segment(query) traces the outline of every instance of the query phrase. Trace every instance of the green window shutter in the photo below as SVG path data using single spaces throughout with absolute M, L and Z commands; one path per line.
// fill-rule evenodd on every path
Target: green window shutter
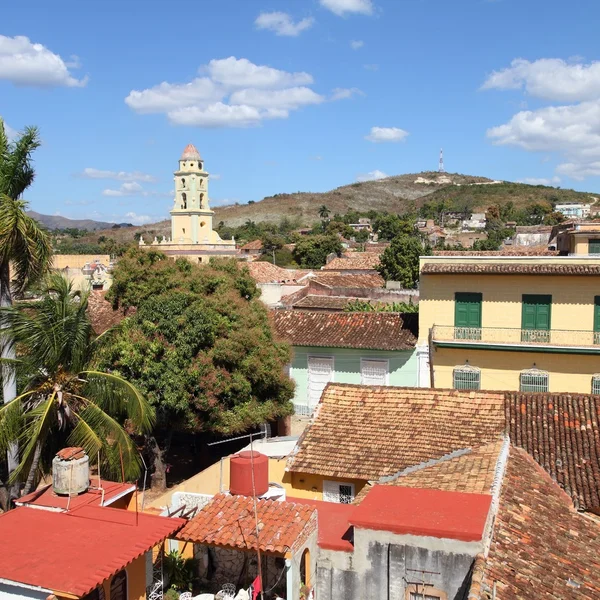
M 594 340 L 594 344 L 600 344 L 600 296 L 594 296 L 594 315 L 593 322 Z
M 522 327 L 521 340 L 527 342 L 550 342 L 551 306 L 552 297 L 549 295 L 522 295 Z
M 589 239 L 588 244 L 588 254 L 600 254 L 600 239 Z
M 477 340 L 481 339 L 481 315 L 482 293 L 455 293 L 455 328 L 454 335 L 455 339 L 466 339 Z

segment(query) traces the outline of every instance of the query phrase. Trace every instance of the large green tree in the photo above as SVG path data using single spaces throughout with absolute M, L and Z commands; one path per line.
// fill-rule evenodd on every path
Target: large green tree
M 324 265 L 329 254 L 335 254 L 340 255 L 342 250 L 341 241 L 337 235 L 313 235 L 299 239 L 293 251 L 294 258 L 301 267 L 308 268 L 319 268 Z
M 274 340 L 267 310 L 257 298 L 256 286 L 246 269 L 234 261 L 215 261 L 208 265 L 195 265 L 184 259 L 174 261 L 153 250 L 146 252 L 135 249 L 125 255 L 117 265 L 110 295 L 115 306 L 137 306 L 136 314 L 122 322 L 120 333 L 105 348 L 102 365 L 113 369 L 138 386 L 158 412 L 156 434 L 147 440 L 154 466 L 153 487 L 163 487 L 166 482 L 165 464 L 171 434 L 175 431 L 218 434 L 239 434 L 292 412 L 293 383 L 283 371 L 290 359 L 290 347 Z
M 412 236 L 402 235 L 395 238 L 390 245 L 382 254 L 380 260 L 380 265 L 376 268 L 386 281 L 390 280 L 400 282 L 404 288 L 416 288 L 419 278 L 419 257 L 431 254 L 429 246 L 424 246 L 422 241 L 418 237 Z
M 35 173 L 32 163 L 32 154 L 40 145 L 38 130 L 30 126 L 14 141 L 8 140 L 3 120 L 0 117 L 0 307 L 11 307 L 13 294 L 22 292 L 27 286 L 41 277 L 48 270 L 51 254 L 51 242 L 49 236 L 25 213 L 26 203 L 21 199 L 25 191 L 33 182 Z M 1 343 L 3 402 L 8 403 L 15 399 L 17 391 L 14 367 L 15 349 L 14 344 L 6 331 L 7 323 L 0 319 Z M 16 442 L 11 444 L 7 451 L 7 460 L 8 472 L 12 473 L 18 466 L 18 447 Z M 12 487 L 11 496 L 16 496 L 16 488 Z
M 87 313 L 88 295 L 74 289 L 72 283 L 56 273 L 46 280 L 40 301 L 23 303 L 1 309 L 1 315 L 18 350 L 17 357 L 13 363 L 17 368 L 20 393 L 0 409 L 0 449 L 5 450 L 17 439 L 21 450 L 18 465 L 11 476 L 11 481 L 26 481 L 24 493 L 30 492 L 39 471 L 48 472 L 55 452 L 66 444 L 84 447 L 92 463 L 100 456 L 102 472 L 112 477 L 134 479 L 140 475 L 140 459 L 135 445 L 122 424 L 126 421 L 129 431 L 148 434 L 154 423 L 154 411 L 136 387 L 115 373 L 98 369 L 94 363 L 99 341 L 93 332 Z

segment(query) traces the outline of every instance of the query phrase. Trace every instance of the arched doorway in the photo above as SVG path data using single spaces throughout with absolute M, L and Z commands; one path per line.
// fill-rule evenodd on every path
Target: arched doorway
M 310 559 L 310 551 L 307 547 L 303 552 L 301 559 L 300 566 L 300 571 L 301 581 L 305 586 L 310 587 L 311 585 Z

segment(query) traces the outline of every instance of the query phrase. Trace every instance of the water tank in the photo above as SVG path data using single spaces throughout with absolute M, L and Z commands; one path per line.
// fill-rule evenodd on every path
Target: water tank
M 63 449 L 57 453 L 52 462 L 53 490 L 58 495 L 69 495 L 73 496 L 79 494 L 88 490 L 89 484 L 89 458 L 83 449 L 78 447 L 71 447 Z
M 256 495 L 260 496 L 266 493 L 269 488 L 268 457 L 255 451 L 244 451 L 232 456 L 230 460 L 230 493 L 233 495 L 253 496 L 252 467 L 254 470 L 254 487 Z

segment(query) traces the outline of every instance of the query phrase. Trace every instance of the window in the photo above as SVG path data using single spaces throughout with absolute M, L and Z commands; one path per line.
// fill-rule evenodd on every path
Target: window
M 183 188 L 185 188 L 186 182 L 185 183 L 185 178 L 182 178 L 181 180 L 181 184 Z
M 548 373 L 537 369 L 532 369 L 527 371 L 523 371 L 520 376 L 520 391 L 525 392 L 548 392 L 549 386 L 549 380 Z
M 198 163 L 198 167 L 201 171 L 202 167 L 202 163 Z
M 405 598 L 408 600 L 447 600 L 447 594 L 444 592 L 436 588 L 432 584 L 420 583 L 412 583 L 407 586 Z
M 323 483 L 323 500 L 329 502 L 341 503 L 346 504 L 351 504 L 355 496 L 355 484 L 324 480 Z
M 600 254 L 600 239 L 589 239 L 588 242 L 588 254 Z
M 480 390 L 480 370 L 469 365 L 465 365 L 460 367 L 456 367 L 453 372 L 453 388 L 461 390 Z
M 389 361 L 380 359 L 361 359 L 360 370 L 361 368 L 361 385 L 371 385 L 382 386 L 389 385 Z
M 593 338 L 594 344 L 600 344 L 600 296 L 596 296 L 594 299 L 594 311 L 593 326 L 594 336 Z
M 597 374 L 592 376 L 592 386 L 591 393 L 595 395 L 600 395 L 600 374 Z
M 127 574 L 125 570 L 120 570 L 113 578 L 111 582 L 110 591 L 110 600 L 127 600 Z
M 182 193 L 182 207 L 183 209 L 187 209 L 187 197 L 186 193 Z
M 474 340 L 481 340 L 481 317 L 482 293 L 455 293 L 455 325 L 454 335 L 455 339 Z
M 551 305 L 552 296 L 548 295 L 522 295 L 522 324 L 521 341 L 528 342 L 550 342 Z

